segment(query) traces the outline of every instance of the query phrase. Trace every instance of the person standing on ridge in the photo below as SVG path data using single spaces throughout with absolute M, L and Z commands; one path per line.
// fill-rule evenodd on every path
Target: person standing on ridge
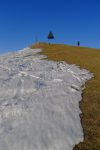
M 78 41 L 77 44 L 78 48 L 80 45 L 80 41 Z

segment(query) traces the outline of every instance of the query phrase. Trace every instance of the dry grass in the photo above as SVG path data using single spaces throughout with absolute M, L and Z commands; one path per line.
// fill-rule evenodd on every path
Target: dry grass
M 82 111 L 81 119 L 84 132 L 84 138 L 85 138 L 84 142 L 80 143 L 79 144 L 75 146 L 74 150 L 100 150 L 100 50 L 93 49 L 89 48 L 78 47 L 56 44 L 51 44 L 51 45 L 44 43 L 37 43 L 39 44 L 32 45 L 31 48 L 41 48 L 43 49 L 42 54 L 47 55 L 48 57 L 48 59 L 56 61 L 65 61 L 70 64 L 76 64 L 82 68 L 85 68 L 89 70 L 94 73 L 94 78 L 86 83 L 86 88 L 83 93 L 83 99 L 80 104 L 80 107 Z

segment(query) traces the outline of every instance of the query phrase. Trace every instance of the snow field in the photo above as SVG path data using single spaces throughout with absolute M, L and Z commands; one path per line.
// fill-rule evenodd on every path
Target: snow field
M 82 88 L 85 84 L 85 82 L 91 78 L 92 74 L 88 71 L 84 69 L 80 70 L 76 65 L 70 65 L 63 62 L 55 62 L 42 59 L 46 57 L 38 54 L 42 49 L 37 49 L 33 50 L 29 48 L 26 48 L 22 50 L 15 53 L 11 53 L 4 55 L 0 56 L 0 150 L 72 150 L 75 145 L 83 140 L 83 132 L 81 124 L 79 115 L 81 112 L 79 108 L 79 101 L 81 101 Z

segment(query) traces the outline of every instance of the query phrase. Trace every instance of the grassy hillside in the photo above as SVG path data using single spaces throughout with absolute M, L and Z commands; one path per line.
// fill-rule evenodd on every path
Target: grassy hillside
M 69 46 L 65 45 L 61 45 L 51 44 L 51 45 L 43 43 L 37 43 L 39 44 L 32 45 L 31 48 L 41 48 L 43 49 L 42 54 L 47 55 L 48 59 L 56 61 L 65 61 L 70 64 L 76 64 L 82 68 L 85 68 L 89 70 L 93 73 L 94 73 L 94 78 L 93 78 L 89 81 L 86 84 L 86 88 L 84 91 L 83 95 L 83 99 L 80 104 L 80 107 L 82 111 L 81 119 L 84 132 L 84 138 L 85 138 L 84 142 L 80 143 L 79 144 L 75 146 L 74 150 L 99 150 L 100 148 L 100 50 L 93 49 L 80 47 Z

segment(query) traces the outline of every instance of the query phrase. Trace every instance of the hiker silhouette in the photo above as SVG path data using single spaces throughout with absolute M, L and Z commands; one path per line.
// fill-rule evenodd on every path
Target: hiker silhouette
M 78 41 L 77 44 L 78 48 L 80 45 L 80 41 Z

